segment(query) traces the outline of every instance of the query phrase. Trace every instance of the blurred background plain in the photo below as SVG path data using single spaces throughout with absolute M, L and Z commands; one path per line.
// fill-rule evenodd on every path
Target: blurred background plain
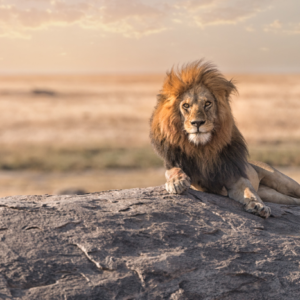
M 258 1 L 236 0 L 84 0 L 27 0 L 1 0 L 0 8 L 0 195 L 59 193 L 66 189 L 81 189 L 87 192 L 115 189 L 160 185 L 164 183 L 163 163 L 151 148 L 149 136 L 149 120 L 166 72 L 172 67 L 203 58 L 214 62 L 229 80 L 233 78 L 240 94 L 232 97 L 232 108 L 236 121 L 248 144 L 251 158 L 272 164 L 299 182 L 300 174 L 300 2 L 295 0 L 280 1 L 264 0 Z

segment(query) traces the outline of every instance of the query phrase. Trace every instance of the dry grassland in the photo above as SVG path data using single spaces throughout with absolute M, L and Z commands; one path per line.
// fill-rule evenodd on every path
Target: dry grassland
M 98 76 L 0 76 L 0 169 L 3 170 L 0 177 L 1 195 L 32 193 L 52 193 L 59 189 L 72 186 L 84 188 L 89 191 L 140 186 L 148 186 L 163 183 L 162 162 L 151 149 L 149 138 L 149 121 L 164 75 Z M 232 98 L 232 109 L 237 123 L 248 143 L 252 158 L 262 160 L 279 166 L 300 166 L 300 75 L 231 75 L 227 78 L 234 78 L 240 94 Z

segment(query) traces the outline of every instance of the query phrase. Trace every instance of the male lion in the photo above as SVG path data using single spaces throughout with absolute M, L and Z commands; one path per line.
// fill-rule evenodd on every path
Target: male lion
M 151 119 L 151 140 L 155 149 L 165 162 L 166 170 L 166 191 L 179 194 L 191 187 L 197 190 L 226 195 L 244 205 L 245 210 L 265 218 L 269 217 L 271 212 L 270 208 L 264 204 L 262 200 L 275 203 L 300 205 L 300 189 L 300 185 L 275 169 L 261 162 L 247 162 L 248 151 L 243 137 L 235 124 L 230 107 L 229 98 L 232 92 L 236 92 L 236 88 L 232 82 L 225 79 L 223 75 L 211 64 L 201 60 L 188 64 L 178 71 L 171 70 L 168 74 L 158 97 L 158 101 Z

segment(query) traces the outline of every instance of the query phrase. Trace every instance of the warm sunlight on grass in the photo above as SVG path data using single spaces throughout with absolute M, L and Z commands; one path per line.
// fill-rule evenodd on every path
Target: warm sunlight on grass
M 2 112 L 0 123 L 0 168 L 2 175 L 0 179 L 1 195 L 37 192 L 42 193 L 51 193 L 68 186 L 79 186 L 89 191 L 138 186 L 149 186 L 163 183 L 163 164 L 151 147 L 149 137 L 149 121 L 164 75 L 96 76 L 8 76 L 0 78 L 0 108 Z M 300 144 L 300 75 L 229 75 L 228 78 L 234 78 L 240 94 L 232 99 L 232 109 L 237 123 L 248 143 L 252 159 L 259 160 L 278 166 L 300 166 L 299 148 Z M 84 174 L 82 182 L 74 172 Z M 104 180 L 106 172 L 113 172 L 106 176 L 111 179 Z M 37 178 L 49 178 L 44 181 Z

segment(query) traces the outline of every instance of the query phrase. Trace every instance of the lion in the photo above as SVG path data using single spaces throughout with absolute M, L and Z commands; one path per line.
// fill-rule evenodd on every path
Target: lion
M 265 163 L 248 161 L 248 150 L 244 139 L 236 125 L 230 108 L 230 95 L 237 92 L 235 85 L 224 77 L 213 64 L 200 60 L 185 65 L 180 69 L 168 72 L 161 91 L 158 96 L 157 103 L 150 121 L 151 128 L 150 133 L 151 142 L 156 152 L 164 159 L 166 170 L 166 190 L 170 193 L 180 194 L 190 188 L 201 191 L 227 196 L 243 204 L 246 211 L 267 219 L 271 213 L 271 209 L 261 201 L 300 206 L 300 184 Z

